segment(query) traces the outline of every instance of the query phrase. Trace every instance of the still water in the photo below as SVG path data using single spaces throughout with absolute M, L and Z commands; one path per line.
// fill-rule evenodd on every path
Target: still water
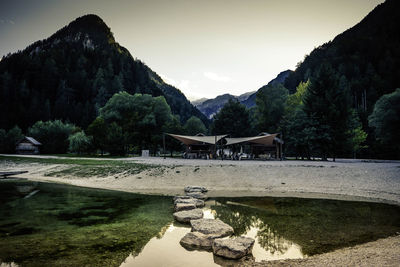
M 29 182 L 21 180 L 2 180 L 0 184 L 0 263 L 14 263 L 24 266 L 210 266 L 233 264 L 207 251 L 187 250 L 180 246 L 179 241 L 190 229 L 187 225 L 173 223 L 173 206 L 171 197 L 144 195 L 76 187 L 58 184 Z M 400 207 L 386 204 L 328 200 L 261 197 L 263 198 L 218 198 L 208 201 L 204 209 L 206 218 L 218 218 L 232 226 L 236 235 L 245 235 L 256 239 L 252 257 L 247 260 L 256 261 L 295 258 L 300 258 L 374 240 L 400 232 Z

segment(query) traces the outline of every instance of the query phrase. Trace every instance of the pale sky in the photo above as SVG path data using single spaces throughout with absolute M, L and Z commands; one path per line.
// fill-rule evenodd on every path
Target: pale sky
M 337 35 L 356 24 L 383 0 L 219 0 L 130 0 L 78 0 L 0 0 L 0 56 L 23 49 L 31 43 L 48 37 L 77 17 L 87 14 L 98 14 L 111 29 L 117 42 L 128 49 L 134 58 L 140 59 L 161 76 L 167 82 L 177 87 L 191 100 L 203 97 L 210 98 L 226 93 L 237 95 L 256 90 L 270 81 L 280 72 L 289 69 L 293 69 L 313 48 L 333 39 Z

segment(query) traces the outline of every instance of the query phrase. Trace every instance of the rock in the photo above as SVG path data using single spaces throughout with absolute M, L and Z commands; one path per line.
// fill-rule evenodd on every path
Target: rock
M 186 223 L 190 222 L 190 220 L 200 219 L 203 218 L 203 211 L 200 209 L 194 209 L 190 210 L 187 210 L 175 212 L 173 215 L 176 221 L 177 220 L 179 222 Z
M 206 219 L 202 218 L 204 219 L 192 220 L 190 221 L 192 228 L 192 232 L 200 232 L 207 235 L 210 235 L 215 238 L 224 237 L 233 234 L 233 228 L 227 224 L 218 219 Z
M 250 266 L 259 266 L 255 264 L 255 260 L 254 256 L 250 254 L 251 255 L 247 255 L 239 259 L 230 259 L 215 255 L 213 255 L 213 257 L 214 263 L 215 263 L 221 266 L 237 267 Z M 266 263 L 265 266 L 268 266 Z
M 179 203 L 188 204 L 194 204 L 197 208 L 201 208 L 205 206 L 205 204 L 203 200 L 198 199 L 190 197 L 191 198 L 177 198 L 174 202 L 175 205 Z
M 186 195 L 191 197 L 194 198 L 204 200 L 208 199 L 206 198 L 208 197 L 204 194 L 200 192 L 189 192 L 187 193 L 186 194 Z
M 241 258 L 246 255 L 251 253 L 255 240 L 251 238 L 247 237 L 236 237 L 238 238 L 219 239 L 215 239 L 212 244 L 213 253 L 216 255 L 231 259 L 237 259 Z
M 182 196 L 175 196 L 173 199 L 173 201 L 176 201 L 178 199 L 190 199 L 193 197 L 185 195 L 180 195 Z
M 174 209 L 176 212 L 185 210 L 189 210 L 196 209 L 196 205 L 192 203 L 178 203 L 174 205 L 176 206 L 175 207 Z
M 198 192 L 203 193 L 208 191 L 205 187 L 197 186 L 186 186 L 184 189 L 184 191 L 188 193 L 193 192 Z
M 198 232 L 188 232 L 180 241 L 180 243 L 183 247 L 192 249 L 195 248 L 199 248 L 207 250 L 211 250 L 214 239 L 212 236 L 208 235 Z

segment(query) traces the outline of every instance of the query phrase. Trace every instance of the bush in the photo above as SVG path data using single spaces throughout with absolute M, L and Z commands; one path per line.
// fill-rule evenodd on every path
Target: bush
M 45 121 L 47 122 L 40 121 L 36 122 L 28 131 L 29 136 L 33 137 L 37 140 L 42 143 L 42 153 L 66 153 L 69 145 L 68 137 L 76 128 L 73 124 L 65 123 L 59 120 L 53 121 Z
M 14 127 L 7 132 L 3 129 L 0 129 L 0 152 L 3 153 L 15 153 L 16 144 L 20 141 L 23 137 L 21 129 L 17 126 Z
M 92 140 L 91 138 L 86 136 L 86 135 L 83 131 L 79 131 L 74 134 L 70 135 L 68 139 L 69 143 L 69 151 L 71 152 L 80 154 L 89 152 L 91 148 Z

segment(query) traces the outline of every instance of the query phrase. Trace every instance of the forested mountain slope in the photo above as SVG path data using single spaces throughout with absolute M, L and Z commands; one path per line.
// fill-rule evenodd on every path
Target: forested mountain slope
M 352 98 L 353 107 L 357 108 L 365 124 L 367 115 L 371 113 L 374 105 L 378 98 L 384 94 L 390 93 L 400 86 L 400 18 L 399 14 L 400 6 L 400 1 L 396 0 L 388 0 L 378 6 L 372 11 L 358 24 L 334 38 L 333 40 L 320 46 L 312 51 L 298 66 L 294 72 L 290 74 L 286 80 L 284 85 L 292 93 L 296 90 L 296 86 L 301 82 L 315 76 L 321 65 L 326 63 L 332 66 L 333 69 L 340 80 L 340 85 L 341 89 L 348 89 Z
M 124 90 L 132 94 L 137 93 L 150 94 L 154 96 L 164 95 L 173 113 L 179 115 L 183 122 L 193 115 L 199 117 L 207 124 L 207 118 L 190 103 L 182 93 L 176 88 L 163 82 L 161 78 L 141 61 L 133 58 L 129 51 L 116 42 L 110 29 L 101 18 L 95 15 L 86 15 L 77 19 L 51 36 L 47 39 L 33 43 L 24 50 L 4 57 L 0 62 L 0 128 L 8 128 L 18 125 L 24 130 L 38 120 L 61 119 L 85 127 L 93 121 L 99 110 L 113 94 Z

